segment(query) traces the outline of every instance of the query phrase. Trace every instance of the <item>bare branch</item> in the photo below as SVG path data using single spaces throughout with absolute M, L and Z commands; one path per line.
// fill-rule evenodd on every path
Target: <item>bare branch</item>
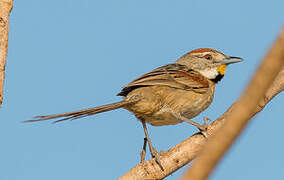
M 5 76 L 5 71 L 6 59 L 8 47 L 8 40 L 9 22 L 9 15 L 12 9 L 13 5 L 13 1 L 11 0 L 0 0 L 0 107 L 1 107 L 3 99 L 3 88 Z
M 165 170 L 163 172 L 156 163 L 154 159 L 151 159 L 134 167 L 120 178 L 121 180 L 126 179 L 162 179 L 171 174 L 191 161 L 195 158 L 207 140 L 201 134 L 196 134 L 191 137 L 178 144 L 166 152 L 162 153 L 161 158 L 161 162 Z M 275 96 L 284 89 L 284 65 L 281 70 L 270 87 L 262 97 L 257 107 L 253 112 L 254 112 L 251 117 L 263 109 L 268 102 Z M 220 117 L 213 122 L 208 128 L 207 133 L 210 135 L 214 134 L 224 124 L 227 119 L 236 109 L 237 101 Z M 267 58 L 272 59 L 271 55 L 266 57 Z M 207 152 L 212 152 L 211 150 Z M 281 46 L 284 47 L 284 45 Z

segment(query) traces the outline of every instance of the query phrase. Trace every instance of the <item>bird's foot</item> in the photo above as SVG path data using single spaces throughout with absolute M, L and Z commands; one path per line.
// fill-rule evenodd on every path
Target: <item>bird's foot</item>
M 152 147 L 151 146 L 150 150 L 152 157 L 155 158 L 156 163 L 158 164 L 162 171 L 164 171 L 164 169 L 161 163 L 161 161 L 160 154 Z
M 207 123 L 211 121 L 209 118 L 205 117 L 203 119 L 203 122 L 204 120 L 203 124 L 198 127 L 198 129 L 199 129 L 201 134 L 206 138 L 208 138 L 208 135 L 206 131 L 208 127 L 209 123 Z

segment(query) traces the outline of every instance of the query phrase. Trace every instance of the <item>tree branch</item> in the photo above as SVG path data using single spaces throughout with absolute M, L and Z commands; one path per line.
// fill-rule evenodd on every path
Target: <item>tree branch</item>
M 9 22 L 9 15 L 13 7 L 13 1 L 11 0 L 0 0 L 0 107 L 1 107 L 3 99 L 3 90 L 5 75 L 5 71 L 6 59 L 8 47 L 8 40 Z
M 197 133 L 191 137 L 176 145 L 172 148 L 165 152 L 161 154 L 161 162 L 165 170 L 163 172 L 154 160 L 156 159 L 151 159 L 134 167 L 120 178 L 120 180 L 129 179 L 162 179 L 166 177 L 185 165 L 194 159 L 202 148 L 206 141 L 206 139 L 201 135 Z M 264 96 L 262 96 L 256 108 L 254 107 L 253 113 L 251 113 L 249 118 L 253 117 L 257 113 L 262 110 L 265 106 L 270 100 L 284 89 L 284 65 L 273 82 L 272 78 L 273 83 L 266 92 Z M 208 128 L 207 132 L 210 136 L 219 130 L 222 125 L 226 122 L 229 116 L 237 110 L 237 105 L 239 101 L 237 101 L 220 117 L 210 124 Z M 282 58 L 282 63 L 284 59 L 283 50 L 284 46 L 283 42 L 284 36 L 283 32 L 282 35 L 276 43 L 277 44 L 283 44 L 277 47 L 278 50 L 276 54 L 272 48 L 268 56 L 264 59 L 275 59 L 275 54 Z M 267 74 L 267 68 L 261 70 L 264 70 Z M 274 72 L 275 76 L 278 71 Z M 210 150 L 210 153 L 215 152 Z M 281 67 L 279 64 L 279 69 Z M 270 65 L 267 66 L 270 67 Z

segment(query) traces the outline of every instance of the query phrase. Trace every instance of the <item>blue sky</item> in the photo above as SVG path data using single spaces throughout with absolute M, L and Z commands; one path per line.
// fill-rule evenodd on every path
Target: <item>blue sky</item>
M 284 1 L 278 0 L 271 1 L 185 0 L 176 1 L 162 0 L 151 1 L 115 0 L 98 1 L 94 0 L 52 0 L 46 1 L 29 0 L 25 1 L 15 1 L 10 20 L 9 48 L 6 71 L 5 98 L 0 113 L 0 157 L 0 180 L 35 180 L 66 179 L 70 180 L 85 179 L 115 179 L 122 175 L 139 162 L 144 135 L 142 127 L 132 114 L 122 109 L 79 120 L 54 124 L 48 122 L 25 124 L 20 122 L 37 115 L 65 112 L 96 106 L 121 100 L 116 95 L 124 85 L 136 77 L 157 67 L 174 61 L 185 53 L 195 48 L 208 47 L 219 50 L 228 55 L 239 56 L 246 60 L 242 63 L 233 65 L 228 69 L 225 77 L 217 86 L 215 98 L 211 106 L 194 120 L 198 122 L 205 116 L 214 119 L 221 115 L 241 94 L 260 61 L 276 37 L 284 23 L 283 9 Z M 216 180 L 263 179 L 280 179 L 283 175 L 284 148 L 282 137 L 284 96 L 282 92 L 263 111 L 255 117 L 222 161 L 210 179 Z M 197 131 L 194 127 L 184 123 L 173 126 L 161 127 L 149 127 L 150 136 L 156 149 L 164 151 L 190 136 Z M 170 180 L 179 178 L 185 168 L 166 178 Z

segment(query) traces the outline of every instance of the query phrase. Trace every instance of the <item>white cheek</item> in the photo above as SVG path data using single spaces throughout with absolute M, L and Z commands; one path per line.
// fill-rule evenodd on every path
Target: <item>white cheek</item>
M 200 71 L 200 73 L 204 76 L 209 79 L 215 79 L 218 75 L 219 74 L 217 70 L 218 69 L 209 69 L 211 70 L 208 69 L 206 70 Z

